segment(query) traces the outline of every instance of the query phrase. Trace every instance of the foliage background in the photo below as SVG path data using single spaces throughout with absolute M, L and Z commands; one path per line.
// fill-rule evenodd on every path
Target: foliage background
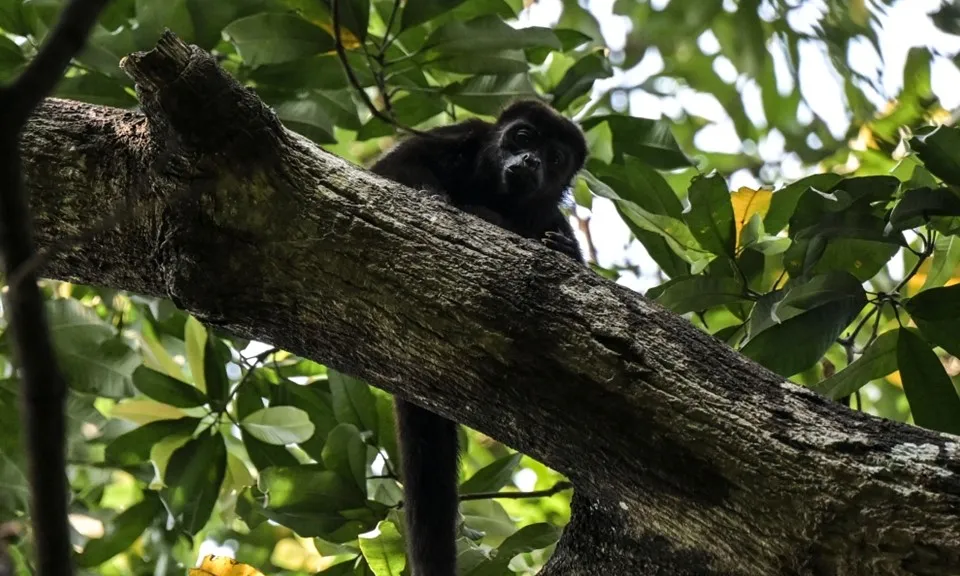
M 676 0 L 642 1 L 417 0 L 398 10 L 393 0 L 341 0 L 343 36 L 350 68 L 375 105 L 403 125 L 424 128 L 476 115 L 490 116 L 516 96 L 545 95 L 559 110 L 581 121 L 590 141 L 592 159 L 572 189 L 571 211 L 597 272 L 637 288 L 785 377 L 883 417 L 960 433 L 958 306 L 960 250 L 960 162 L 956 116 L 936 95 L 937 77 L 956 80 L 960 6 L 927 1 L 920 42 L 905 53 L 900 82 L 891 81 L 890 10 L 905 10 L 903 1 Z M 93 574 L 179 574 L 207 553 L 229 555 L 269 573 L 394 574 L 404 568 L 396 448 L 389 395 L 305 359 L 208 330 L 169 303 L 111 290 L 47 281 L 45 287 L 57 353 L 72 386 L 68 406 L 72 527 L 80 565 Z M 362 166 L 395 141 L 395 127 L 370 115 L 336 55 L 329 0 L 113 0 L 83 53 L 57 89 L 57 96 L 124 108 L 137 105 L 132 83 L 117 66 L 121 56 L 151 48 L 164 27 L 217 55 L 225 69 L 256 89 L 286 125 Z M 562 476 L 474 431 L 464 431 L 463 492 L 480 496 L 463 504 L 462 573 L 474 575 L 537 572 L 570 515 Z M 1 341 L 0 522 L 24 518 L 27 492 L 16 412 L 18 385 L 5 333 Z M 61 0 L 0 0 L 0 82 L 14 77 L 34 54 L 62 4 Z M 12 549 L 21 574 L 29 574 L 30 537 Z M 500 490 L 556 492 L 540 498 L 490 498 Z

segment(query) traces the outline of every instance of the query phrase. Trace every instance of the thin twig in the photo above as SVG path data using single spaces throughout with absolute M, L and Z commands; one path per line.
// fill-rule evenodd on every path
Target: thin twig
M 386 51 L 397 36 L 390 38 L 390 34 L 397 15 L 399 11 L 400 0 L 394 0 L 393 6 L 386 27 L 386 29 L 383 40 L 379 48 L 381 58 L 385 56 Z
M 53 30 L 27 69 L 17 78 L 9 89 L 15 96 L 5 103 L 8 107 L 3 111 L 5 120 L 17 122 L 15 130 L 19 132 L 25 124 L 28 117 L 43 98 L 50 94 L 63 76 L 66 69 L 73 57 L 83 49 L 90 30 L 109 0 L 73 0 L 63 9 Z M 5 130 L 13 130 L 13 126 L 6 126 Z
M 459 496 L 459 500 L 463 501 L 487 499 L 520 499 L 548 497 L 573 488 L 572 482 L 560 481 L 550 488 L 538 491 L 522 492 L 490 492 L 466 494 Z
M 374 104 L 360 83 L 348 59 L 342 39 L 339 9 L 339 0 L 332 0 L 332 21 L 334 33 L 336 52 L 347 76 L 348 80 L 372 115 L 378 119 L 396 128 L 414 135 L 430 137 L 437 137 L 436 135 L 420 131 L 403 125 L 379 110 Z
M 42 576 L 69 576 L 73 573 L 72 552 L 67 516 L 67 495 L 69 491 L 66 479 L 64 407 L 67 387 L 56 361 L 45 313 L 44 301 L 35 271 L 26 273 L 18 283 L 7 285 L 7 315 L 21 376 L 21 397 L 31 493 L 31 517 L 37 573 Z M 11 86 L 0 89 L 0 246 L 5 274 L 9 277 L 35 255 L 31 215 L 22 180 L 19 150 L 20 133 L 31 113 L 59 82 L 72 58 L 83 48 L 86 38 L 108 0 L 71 0 L 63 10 L 56 25 L 32 62 Z

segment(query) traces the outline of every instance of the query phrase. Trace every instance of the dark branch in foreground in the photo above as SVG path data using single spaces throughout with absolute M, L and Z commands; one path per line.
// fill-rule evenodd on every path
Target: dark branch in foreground
M 83 48 L 88 33 L 108 0 L 72 0 L 64 9 L 56 26 L 34 60 L 11 86 L 0 89 L 0 249 L 6 278 L 19 277 L 19 281 L 8 285 L 6 309 L 22 380 L 21 393 L 31 491 L 31 514 L 38 571 L 41 576 L 69 575 L 73 572 L 67 515 L 67 488 L 65 466 L 65 426 L 64 405 L 66 386 L 56 362 L 45 317 L 43 301 L 34 269 L 19 274 L 19 269 L 35 257 L 31 215 L 22 181 L 19 153 L 20 133 L 34 109 L 56 86 L 73 56 Z
M 458 496 L 461 501 L 496 499 L 530 499 L 535 498 L 548 497 L 573 488 L 573 484 L 566 482 L 559 482 L 547 489 L 537 491 L 515 492 L 505 492 L 501 491 L 495 492 L 484 492 L 465 494 Z

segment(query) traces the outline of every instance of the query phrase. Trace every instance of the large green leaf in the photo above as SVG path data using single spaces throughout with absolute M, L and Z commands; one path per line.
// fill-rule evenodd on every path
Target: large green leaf
M 812 387 L 816 391 L 833 399 L 839 399 L 854 393 L 870 381 L 882 378 L 897 370 L 897 354 L 898 330 L 892 330 L 882 334 L 865 349 L 862 355 L 847 367 Z
M 588 131 L 604 123 L 611 130 L 614 156 L 615 161 L 622 162 L 624 155 L 631 155 L 659 169 L 673 169 L 693 165 L 680 149 L 671 131 L 669 123 L 662 121 L 613 114 L 593 116 L 581 122 L 583 131 Z
M 322 450 L 329 434 L 338 424 L 333 408 L 332 397 L 328 390 L 321 389 L 323 382 L 306 385 L 300 385 L 288 380 L 284 380 L 274 389 L 271 401 L 271 406 L 294 406 L 306 412 L 315 429 L 314 434 L 307 440 L 299 443 L 300 447 L 313 458 L 318 461 L 322 459 Z
M 788 185 L 772 194 L 770 207 L 764 219 L 764 230 L 770 234 L 776 234 L 787 225 L 801 197 L 810 189 L 825 191 L 830 189 L 843 178 L 839 175 L 827 173 L 809 176 Z
M 790 290 L 782 300 L 773 304 L 771 309 L 773 321 L 759 333 L 752 332 L 751 338 L 743 348 L 742 353 L 781 375 L 788 377 L 808 368 L 820 359 L 847 325 L 859 314 L 866 302 L 866 295 L 859 281 L 853 276 L 844 272 L 836 272 L 817 277 Z M 754 316 L 761 311 L 755 310 Z
M 292 13 L 261 13 L 236 20 L 223 30 L 236 46 L 238 52 L 249 65 L 254 67 L 266 64 L 277 64 L 324 53 L 334 49 L 335 45 L 333 37 L 325 30 Z
M 302 465 L 293 467 L 276 467 L 262 470 L 258 482 L 259 489 L 267 494 L 268 508 L 273 510 L 312 513 L 334 512 L 363 506 L 364 496 L 357 488 L 354 482 L 342 477 L 334 471 L 325 470 L 319 465 Z
M 908 329 L 900 329 L 897 347 L 897 359 L 904 391 L 909 402 L 914 421 L 920 426 L 953 434 L 960 434 L 960 399 L 940 360 L 925 341 Z
M 515 453 L 498 459 L 477 471 L 473 476 L 462 483 L 460 487 L 460 492 L 465 494 L 483 492 L 496 492 L 503 488 L 510 480 L 516 467 L 522 458 L 522 454 Z
M 904 302 L 904 307 L 910 314 L 922 334 L 933 343 L 942 347 L 951 354 L 960 356 L 960 283 L 951 286 L 932 288 L 921 292 Z
M 936 238 L 932 262 L 921 290 L 942 286 L 948 281 L 953 278 L 960 263 L 960 236 L 941 236 Z
M 163 511 L 163 506 L 156 492 L 146 491 L 142 500 L 119 514 L 107 523 L 103 536 L 87 542 L 82 553 L 76 560 L 81 567 L 89 568 L 98 566 L 118 554 L 128 549 L 154 520 L 158 519 Z
M 951 217 L 960 216 L 960 195 L 948 188 L 943 187 L 939 188 L 923 188 L 908 190 L 894 208 L 890 216 L 890 225 L 897 230 L 904 230 L 923 225 L 930 217 L 939 216 L 947 216 Z
M 133 396 L 132 374 L 142 360 L 117 333 L 113 326 L 100 319 L 94 311 L 73 299 L 55 299 L 46 304 L 51 336 L 58 362 L 69 385 L 76 391 L 99 396 L 118 399 Z
M 205 343 L 203 361 L 203 371 L 207 397 L 213 401 L 214 407 L 219 408 L 226 401 L 230 388 L 230 380 L 226 373 L 226 363 L 231 360 L 231 355 L 228 347 L 211 332 L 210 332 Z
M 115 438 L 105 447 L 105 458 L 107 462 L 123 466 L 149 461 L 151 448 L 159 441 L 172 436 L 188 436 L 193 434 L 200 422 L 200 418 L 181 418 L 174 420 L 159 420 L 147 423 Z
M 328 374 L 334 412 L 339 422 L 352 424 L 362 431 L 370 431 L 376 434 L 378 430 L 378 418 L 375 397 L 365 382 L 336 371 L 330 370 Z
M 568 70 L 560 81 L 551 92 L 552 99 L 551 104 L 558 110 L 565 110 L 580 97 L 589 94 L 596 80 L 612 76 L 613 72 L 609 59 L 596 52 L 591 52 L 579 60 Z
M 495 116 L 510 102 L 522 98 L 533 97 L 537 95 L 528 75 L 526 72 L 518 74 L 492 75 L 480 75 L 472 76 L 460 82 L 450 84 L 443 89 L 443 94 L 454 104 L 474 113 Z
M 539 523 L 525 526 L 509 537 L 497 548 L 497 553 L 493 561 L 482 564 L 468 573 L 468 576 L 500 576 L 509 572 L 508 566 L 513 557 L 523 553 L 545 548 L 557 542 L 561 533 L 555 526 L 545 523 Z
M 388 521 L 384 521 L 377 524 L 377 531 L 375 535 L 361 535 L 359 542 L 360 548 L 369 567 L 375 576 L 400 576 L 406 565 L 406 558 L 404 542 L 396 525 Z
M 437 16 L 452 10 L 465 1 L 463 0 L 419 0 L 415 2 L 410 2 L 405 5 L 400 19 L 401 25 L 401 29 L 409 28 L 430 20 Z
M 242 442 L 251 462 L 258 470 L 262 470 L 273 467 L 284 466 L 295 466 L 300 463 L 295 456 L 284 446 L 280 446 L 268 443 L 258 439 L 252 435 L 246 433 L 242 435 Z
M 133 372 L 133 384 L 142 393 L 153 399 L 173 406 L 186 408 L 200 406 L 208 401 L 206 395 L 193 386 L 182 381 L 144 366 L 140 366 Z
M 910 145 L 922 161 L 927 169 L 945 182 L 954 185 L 960 185 L 960 158 L 957 153 L 960 148 L 960 129 L 952 126 L 940 125 L 936 127 L 920 129 L 910 141 Z
M 306 441 L 315 433 L 315 427 L 304 410 L 291 406 L 270 406 L 259 410 L 244 418 L 240 423 L 243 430 L 258 439 L 269 444 L 278 445 L 291 444 Z
M 684 213 L 684 219 L 700 245 L 717 255 L 733 257 L 736 245 L 736 232 L 733 207 L 726 182 L 720 175 L 695 177 L 689 190 L 690 210 Z
M 322 452 L 322 461 L 326 468 L 335 472 L 345 479 L 354 481 L 359 489 L 366 494 L 366 447 L 358 429 L 351 424 L 339 424 L 329 433 Z
M 648 291 L 646 296 L 653 299 L 666 308 L 678 314 L 708 310 L 715 307 L 747 300 L 742 286 L 735 278 L 698 275 L 676 277 Z
M 426 62 L 455 55 L 464 55 L 479 56 L 488 51 L 518 50 L 543 46 L 559 51 L 562 47 L 560 41 L 551 29 L 542 27 L 529 27 L 522 29 L 513 28 L 497 16 L 482 16 L 468 21 L 453 20 L 445 24 L 429 35 L 422 48 Z
M 188 534 L 196 534 L 207 522 L 214 507 L 225 474 L 227 453 L 222 436 L 218 433 L 204 433 L 175 450 L 167 464 L 164 476 L 165 487 L 161 493 L 165 506 Z

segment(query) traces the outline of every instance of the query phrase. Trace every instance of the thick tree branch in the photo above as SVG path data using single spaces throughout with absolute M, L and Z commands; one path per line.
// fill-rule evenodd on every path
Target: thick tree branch
M 545 574 L 549 576 L 661 574 L 953 574 L 960 563 L 960 446 L 956 438 L 856 413 L 783 380 L 633 292 L 601 278 L 546 249 L 362 171 L 285 129 L 251 92 L 238 86 L 204 53 L 165 36 L 155 51 L 130 57 L 123 66 L 138 83 L 145 115 L 49 99 L 28 127 L 22 151 L 42 242 L 82 231 L 87 222 L 128 202 L 157 201 L 121 227 L 94 236 L 88 246 L 55 256 L 43 272 L 54 277 L 170 297 L 205 320 L 327 364 L 487 433 L 567 474 L 576 485 L 574 518 Z

